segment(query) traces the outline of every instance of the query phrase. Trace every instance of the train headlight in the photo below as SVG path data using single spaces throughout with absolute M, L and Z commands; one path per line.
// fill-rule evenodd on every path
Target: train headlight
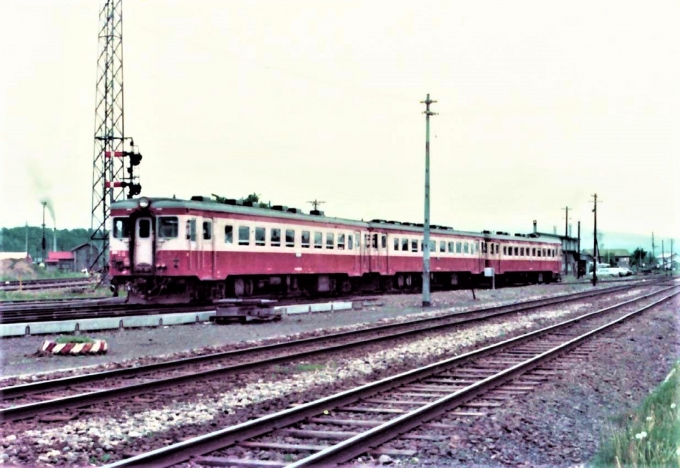
M 141 197 L 138 202 L 138 206 L 141 208 L 146 208 L 148 207 L 150 203 L 149 199 L 145 197 Z

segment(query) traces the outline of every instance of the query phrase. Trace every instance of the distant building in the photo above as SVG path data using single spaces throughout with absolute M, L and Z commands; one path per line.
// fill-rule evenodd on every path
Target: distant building
M 26 252 L 0 252 L 0 260 L 24 260 L 29 263 L 33 263 L 32 257 Z
M 94 261 L 97 257 L 99 253 L 98 247 L 91 243 L 83 243 L 71 249 L 74 259 L 74 271 L 81 271 L 85 269 L 89 270 Z
M 72 252 L 68 251 L 51 251 L 53 252 L 48 252 L 48 256 L 45 262 L 45 265 L 48 270 L 69 271 L 74 271 L 74 257 Z
M 669 254 L 671 253 L 665 253 L 657 256 L 657 263 L 659 268 L 666 269 L 676 269 L 678 265 L 678 253 Z
M 625 249 L 599 249 L 599 261 L 602 263 L 607 263 L 611 265 L 615 265 L 621 267 L 630 267 L 630 257 L 631 255 L 629 251 Z M 593 256 L 593 249 L 584 251 Z

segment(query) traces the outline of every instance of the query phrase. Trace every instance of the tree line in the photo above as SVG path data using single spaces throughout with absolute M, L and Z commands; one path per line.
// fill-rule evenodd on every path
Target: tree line
M 3 228 L 0 229 L 0 251 L 7 252 L 25 252 L 27 247 L 29 255 L 36 261 L 42 258 L 42 226 L 21 226 L 23 227 Z M 79 228 L 77 229 L 57 229 L 56 234 L 58 251 L 69 251 L 79 245 L 90 241 L 90 236 L 91 230 Z M 53 229 L 45 228 L 46 252 L 53 251 L 53 243 L 54 233 Z

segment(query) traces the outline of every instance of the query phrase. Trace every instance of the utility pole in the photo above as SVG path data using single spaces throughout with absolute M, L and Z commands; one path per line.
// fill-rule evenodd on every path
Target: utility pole
M 423 256 L 422 307 L 428 307 L 431 305 L 430 296 L 430 150 L 429 141 L 430 119 L 430 115 L 438 115 L 430 110 L 430 104 L 438 102 L 429 99 L 431 95 L 427 94 L 426 100 L 420 102 L 426 104 L 426 109 L 424 113 L 426 116 L 426 138 L 425 177 L 424 219 L 424 237 Z
M 569 218 L 568 213 L 570 208 L 568 206 L 562 209 L 566 210 L 565 219 L 565 237 L 567 237 L 569 236 L 568 229 L 568 220 Z
M 316 200 L 306 202 L 309 203 L 313 205 L 314 211 L 318 211 L 318 206 L 321 204 L 327 203 L 324 201 L 319 201 L 315 199 Z
M 42 262 L 44 265 L 46 258 L 46 248 L 45 227 L 45 211 L 47 202 L 43 201 L 42 203 L 43 207 L 43 217 L 42 228 L 42 242 L 41 246 L 42 250 Z
M 25 228 L 25 244 L 26 260 L 28 261 L 29 254 L 28 235 L 28 224 L 26 221 Z
M 597 240 L 597 194 L 594 194 L 594 206 L 593 210 L 594 216 L 594 228 L 593 251 L 593 255 L 594 259 L 593 262 L 594 263 L 593 268 L 593 286 L 596 286 L 597 282 L 597 262 L 598 264 L 597 247 L 598 249 Z
M 580 254 L 581 248 L 580 250 L 581 234 L 581 225 L 580 221 L 578 221 L 577 226 L 577 248 L 579 263 L 581 258 Z M 577 265 L 577 279 L 581 278 L 580 277 L 580 271 L 578 264 Z
M 661 242 L 662 250 L 662 255 L 661 253 L 662 259 L 661 258 L 662 262 L 661 261 L 662 268 L 662 274 L 664 275 L 666 274 L 665 269 L 665 261 L 664 254 L 665 256 L 664 249 L 664 243 L 663 238 Z

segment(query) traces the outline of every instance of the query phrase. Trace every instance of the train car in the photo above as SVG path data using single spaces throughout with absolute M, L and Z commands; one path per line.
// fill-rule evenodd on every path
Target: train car
M 144 197 L 116 202 L 111 206 L 110 273 L 114 290 L 124 287 L 132 298 L 143 301 L 170 302 L 207 301 L 232 297 L 275 297 L 339 294 L 362 290 L 414 289 L 420 286 L 422 273 L 423 225 L 376 220 L 369 222 L 327 217 L 317 210 L 305 215 L 298 209 L 276 206 L 265 208 L 247 206 L 232 199 L 222 203 L 198 195 L 190 200 Z M 483 269 L 491 267 L 503 278 L 533 282 L 559 279 L 559 248 L 552 241 L 456 231 L 448 227 L 432 226 L 430 247 L 433 285 L 445 287 L 474 284 L 482 279 Z

